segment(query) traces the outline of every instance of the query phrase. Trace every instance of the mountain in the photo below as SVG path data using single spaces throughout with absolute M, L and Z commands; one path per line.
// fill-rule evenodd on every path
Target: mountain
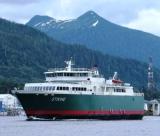
M 54 40 L 43 33 L 30 27 L 24 25 L 18 24 L 2 19 L 0 19 L 0 77 L 0 81 L 6 80 L 11 81 L 18 83 L 31 82 L 36 82 L 44 80 L 43 72 L 49 68 L 56 67 L 64 67 L 64 61 L 70 59 L 70 57 L 73 57 L 76 67 L 84 67 L 91 68 L 94 64 L 98 65 L 101 75 L 102 74 L 107 78 L 113 75 L 114 71 L 117 71 L 119 74 L 121 79 L 126 81 L 137 87 L 146 86 L 147 80 L 147 64 L 143 63 L 130 59 L 123 59 L 115 57 L 109 55 L 105 55 L 100 52 L 92 50 L 80 45 L 67 45 L 58 41 Z M 157 81 L 157 85 L 160 86 L 158 82 L 160 79 L 160 71 L 154 68 L 155 76 L 155 81 Z M 4 82 L 0 82 L 0 92 L 3 88 Z
M 57 20 L 49 17 L 43 16 L 34 16 L 26 25 L 30 26 L 39 30 L 46 33 L 49 36 L 60 41 L 71 44 L 81 44 L 86 46 L 91 49 L 97 50 L 108 54 L 124 58 L 128 58 L 135 59 L 140 61 L 147 62 L 149 57 L 152 56 L 154 63 L 155 66 L 160 67 L 159 55 L 160 49 L 160 37 L 144 32 L 123 27 L 110 22 L 101 17 L 94 12 L 93 11 L 89 11 L 87 12 L 76 19 L 70 20 Z

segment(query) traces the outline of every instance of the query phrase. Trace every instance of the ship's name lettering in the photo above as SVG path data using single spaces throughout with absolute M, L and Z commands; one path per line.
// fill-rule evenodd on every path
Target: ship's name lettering
M 63 102 L 67 99 L 64 97 L 52 97 L 51 101 L 53 102 L 56 101 Z

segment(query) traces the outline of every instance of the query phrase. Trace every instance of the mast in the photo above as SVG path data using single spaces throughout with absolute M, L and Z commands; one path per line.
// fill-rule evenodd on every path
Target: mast
M 72 69 L 72 65 L 74 65 L 72 61 L 72 57 L 69 61 L 65 61 L 65 62 L 67 66 L 66 67 L 67 71 L 71 71 Z
M 148 89 L 150 90 L 154 88 L 155 87 L 154 84 L 154 79 L 153 66 L 152 57 L 149 57 L 149 61 L 148 70 Z

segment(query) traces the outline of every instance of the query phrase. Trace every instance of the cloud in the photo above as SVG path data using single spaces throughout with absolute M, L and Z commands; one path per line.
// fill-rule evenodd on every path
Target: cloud
M 16 5 L 29 4 L 34 3 L 40 1 L 38 0 L 0 0 L 0 3 L 3 4 L 12 4 Z
M 29 0 L 27 4 L 19 4 L 13 3 L 15 4 L 8 3 L 10 4 L 5 3 L 1 3 L 0 1 L 0 17 L 3 18 L 8 19 L 8 20 L 20 23 L 26 23 L 29 19 L 35 15 L 39 14 L 41 14 L 39 15 L 44 14 L 44 13 L 46 9 L 44 8 L 43 7 L 44 4 L 39 1 L 39 3 L 37 0 L 33 0 L 34 2 L 29 3 L 30 0 Z M 33 3 L 35 2 L 37 1 L 37 3 Z M 19 1 L 21 0 L 16 0 Z
M 127 26 L 127 27 L 141 30 L 152 33 L 156 35 L 160 35 L 160 10 L 150 9 L 146 9 L 148 10 L 143 10 L 138 13 L 138 17 L 127 24 L 123 25 L 126 26 Z
M 78 17 L 80 15 L 89 10 L 93 10 L 108 20 L 120 24 L 128 23 L 129 22 L 135 18 L 137 18 L 139 11 L 146 9 L 154 8 L 155 9 L 159 9 L 160 7 L 160 1 L 156 0 L 155 1 L 151 0 L 107 0 L 100 0 L 96 1 L 90 0 L 48 0 L 48 5 L 46 5 L 47 9 L 49 15 L 56 18 L 61 19 L 68 18 L 66 19 Z
M 26 23 L 29 19 L 35 15 L 39 14 L 40 15 L 47 15 L 52 17 L 56 19 L 69 19 L 76 18 L 82 14 L 89 10 L 93 10 L 99 14 L 101 16 L 110 21 L 120 25 L 125 25 L 133 28 L 137 21 L 139 20 L 139 25 L 141 20 L 143 19 L 145 15 L 140 15 L 145 13 L 142 12 L 147 12 L 146 14 L 146 18 L 152 13 L 148 13 L 150 9 L 154 10 L 159 13 L 160 5 L 160 1 L 158 0 L 104 0 L 0 0 L 0 16 L 9 20 L 21 23 Z M 137 23 L 137 27 L 135 28 L 142 29 L 140 28 L 141 26 L 143 31 L 144 30 L 144 26 L 148 26 L 149 27 L 147 22 L 149 22 L 149 20 L 142 26 L 138 25 L 138 21 Z M 156 16 L 154 12 L 152 18 L 148 17 L 152 20 L 156 20 L 154 18 L 155 16 L 157 20 L 157 14 Z M 157 33 L 157 30 L 155 30 L 155 33 Z

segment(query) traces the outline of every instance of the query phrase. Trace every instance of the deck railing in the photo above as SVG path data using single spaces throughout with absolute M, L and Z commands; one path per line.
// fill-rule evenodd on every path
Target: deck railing
M 51 72 L 60 71 L 66 71 L 68 69 L 66 68 L 51 68 L 47 71 Z M 83 68 L 71 68 L 71 71 L 91 71 L 91 69 Z

